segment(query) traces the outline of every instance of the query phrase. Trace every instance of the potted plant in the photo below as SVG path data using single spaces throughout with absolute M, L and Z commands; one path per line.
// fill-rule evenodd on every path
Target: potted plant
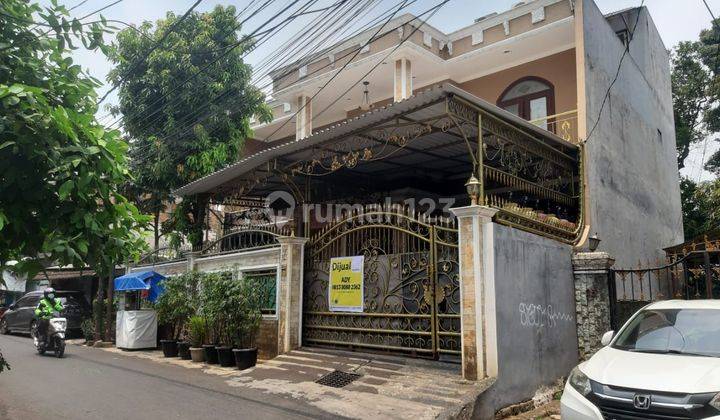
M 178 351 L 178 357 L 184 360 L 190 360 L 191 358 L 190 351 L 189 351 L 191 344 L 187 337 L 187 333 L 184 333 L 182 340 L 177 343 Z M 187 330 L 184 326 L 183 331 Z
M 201 347 L 205 341 L 206 333 L 206 320 L 201 316 L 195 315 L 190 318 L 188 325 L 190 342 L 191 346 L 189 350 L 192 362 L 205 362 L 205 350 Z
M 202 278 L 202 284 L 200 298 L 200 305 L 206 324 L 207 340 L 209 343 L 202 346 L 205 352 L 205 361 L 209 364 L 219 364 L 217 348 L 223 331 L 223 323 L 225 315 L 223 312 L 226 290 L 225 276 L 217 273 L 205 273 Z
M 230 367 L 235 365 L 232 349 L 233 338 L 235 326 L 233 322 L 234 315 L 238 309 L 232 305 L 232 296 L 238 292 L 238 281 L 232 279 L 231 273 L 222 273 L 213 279 L 212 295 L 215 300 L 210 304 L 209 309 L 213 319 L 216 346 L 215 350 L 217 354 L 218 363 L 223 367 Z
M 198 276 L 194 271 L 178 276 L 166 278 L 162 283 L 164 291 L 158 299 L 155 305 L 155 309 L 157 313 L 159 322 L 169 326 L 170 337 L 165 339 L 160 340 L 164 356 L 167 357 L 178 357 L 178 339 L 186 322 L 196 311 Z
M 262 288 L 250 279 L 245 278 L 238 282 L 236 294 L 234 292 L 228 300 L 230 305 L 236 308 L 231 314 L 233 315 L 234 339 L 236 348 L 233 351 L 236 366 L 241 370 L 255 366 L 257 359 L 256 337 L 260 326 L 261 316 L 262 298 L 259 292 Z

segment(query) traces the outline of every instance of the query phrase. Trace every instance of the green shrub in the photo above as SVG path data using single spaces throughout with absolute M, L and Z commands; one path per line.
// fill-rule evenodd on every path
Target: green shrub
M 81 325 L 81 329 L 86 342 L 90 342 L 94 339 L 95 327 L 94 322 L 92 318 L 87 318 L 82 321 Z
M 159 323 L 168 325 L 171 330 L 172 339 L 178 339 L 185 325 L 190 317 L 197 313 L 198 309 L 198 290 L 199 284 L 202 274 L 195 272 L 189 272 L 178 276 L 165 278 L 162 283 L 164 291 L 155 303 Z
M 196 315 L 189 318 L 188 326 L 189 334 L 189 339 L 192 347 L 196 348 L 201 346 L 205 342 L 207 333 L 207 326 L 205 318 L 201 316 Z
M 201 312 L 210 328 L 213 342 L 225 345 L 233 345 L 243 348 L 248 348 L 253 346 L 261 318 L 262 296 L 250 281 L 243 279 L 233 279 L 231 273 L 209 273 L 203 276 L 201 290 Z

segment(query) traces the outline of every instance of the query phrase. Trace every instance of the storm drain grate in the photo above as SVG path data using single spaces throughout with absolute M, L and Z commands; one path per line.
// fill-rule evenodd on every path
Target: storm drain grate
M 362 376 L 362 375 L 335 370 L 332 372 L 325 375 L 316 381 L 316 383 L 327 386 L 337 388 L 342 388 L 356 380 Z

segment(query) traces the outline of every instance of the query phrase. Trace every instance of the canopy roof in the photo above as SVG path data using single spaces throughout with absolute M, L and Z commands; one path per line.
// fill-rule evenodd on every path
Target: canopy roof
M 160 283 L 166 278 L 159 273 L 152 271 L 141 271 L 126 274 L 122 276 L 115 278 L 114 283 L 114 287 L 115 291 L 136 291 L 147 290 L 149 291 L 148 300 L 153 302 L 163 293 L 164 289 Z
M 175 193 L 182 196 L 232 190 L 237 179 L 264 167 L 264 172 L 272 172 L 279 159 L 286 164 L 298 162 L 312 162 L 331 145 L 352 139 L 354 146 L 335 148 L 332 153 L 378 148 L 378 139 L 364 135 L 368 130 L 383 129 L 391 121 L 426 121 L 435 118 L 436 123 L 446 111 L 446 97 L 457 97 L 514 128 L 544 147 L 552 150 L 553 154 L 564 155 L 577 160 L 577 146 L 548 131 L 512 114 L 449 83 L 444 83 L 417 94 L 405 100 L 377 108 L 358 116 L 321 129 L 300 140 L 289 138 L 278 141 L 276 145 L 241 159 L 227 167 L 179 188 Z M 392 158 L 372 159 L 352 167 L 353 175 L 381 175 L 386 179 L 413 176 L 413 171 L 430 171 L 445 179 L 457 177 L 464 180 L 468 174 L 467 166 L 472 164 L 467 142 L 458 139 L 459 132 L 435 130 L 421 135 L 424 141 L 404 147 L 402 151 L 392 150 Z M 263 188 L 254 188 L 254 193 L 261 197 Z M 272 191 L 273 186 L 268 186 L 268 191 Z

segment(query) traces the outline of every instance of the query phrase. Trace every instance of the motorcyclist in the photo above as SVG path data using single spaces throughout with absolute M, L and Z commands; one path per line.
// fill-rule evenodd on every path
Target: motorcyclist
M 55 290 L 52 288 L 47 288 L 44 290 L 43 297 L 35 310 L 35 314 L 38 319 L 37 336 L 38 340 L 44 345 L 46 338 L 50 319 L 54 317 L 54 312 L 62 312 L 63 306 L 59 299 L 55 299 Z

